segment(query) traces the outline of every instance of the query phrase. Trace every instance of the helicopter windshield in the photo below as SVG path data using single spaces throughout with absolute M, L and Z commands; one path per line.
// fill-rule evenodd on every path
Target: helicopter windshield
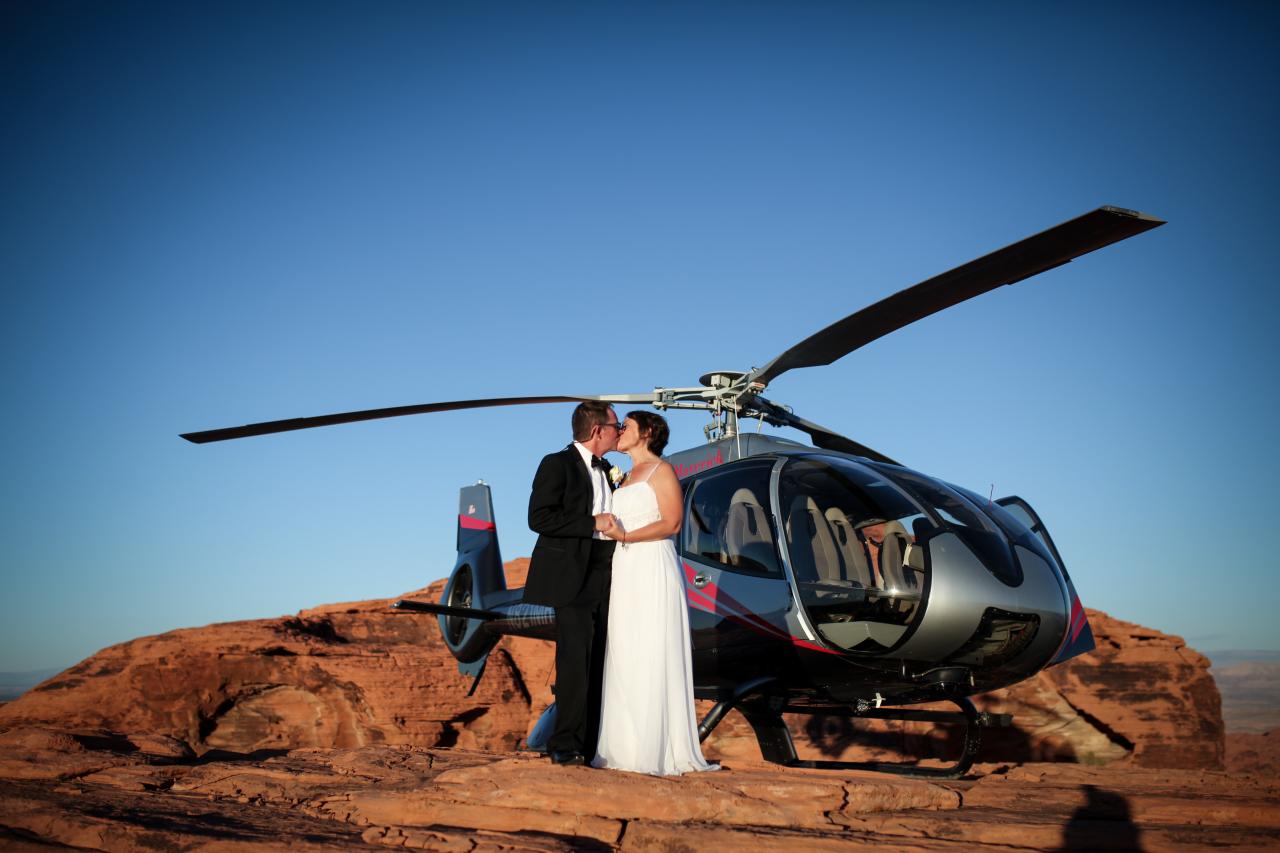
M 998 529 L 989 516 L 977 508 L 983 503 L 980 497 L 971 505 L 965 498 L 939 481 L 903 467 L 872 462 L 871 467 L 888 477 L 934 511 L 945 527 L 959 536 L 981 559 L 984 566 L 996 577 L 1008 586 L 1018 586 L 1023 580 L 1022 572 L 1008 543 L 1009 536 Z
M 1031 519 L 1025 516 L 1025 510 L 1015 505 L 1012 510 L 996 502 L 983 498 L 970 490 L 952 484 L 951 487 L 962 494 L 979 507 L 998 525 L 1010 541 L 1034 553 L 1050 565 L 1057 565 L 1065 575 L 1066 571 L 1060 560 L 1050 549 L 1046 541 L 1038 534 L 1031 530 Z
M 922 608 L 926 571 L 923 543 L 937 527 L 912 497 L 872 470 L 849 460 L 826 457 L 804 457 L 789 460 L 780 474 L 779 497 L 788 555 L 802 603 L 814 625 L 825 641 L 848 651 L 881 652 L 900 641 Z

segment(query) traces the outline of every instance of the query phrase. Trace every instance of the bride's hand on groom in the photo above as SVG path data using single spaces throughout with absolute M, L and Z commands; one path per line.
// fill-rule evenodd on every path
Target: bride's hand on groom
M 603 513 L 594 516 L 594 529 L 596 532 L 605 533 L 609 530 L 617 525 L 616 517 L 609 513 Z
M 624 530 L 618 522 L 615 516 L 607 515 L 608 523 L 606 527 L 601 531 L 607 538 L 618 540 L 623 538 Z

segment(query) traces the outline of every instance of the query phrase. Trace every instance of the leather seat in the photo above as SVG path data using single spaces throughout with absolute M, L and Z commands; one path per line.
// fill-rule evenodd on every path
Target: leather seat
M 793 565 L 799 580 L 836 581 L 843 580 L 840 555 L 825 517 L 811 496 L 796 497 L 789 510 L 787 520 L 788 541 Z
M 750 570 L 776 573 L 778 569 L 771 527 L 765 510 L 749 488 L 739 488 L 732 495 L 728 510 L 725 532 L 725 542 L 726 558 L 729 565 Z
M 874 587 L 874 579 L 871 571 L 868 557 L 863 544 L 857 536 L 854 528 L 845 513 L 838 508 L 833 507 L 826 512 L 825 517 L 832 533 L 835 544 L 842 559 L 843 579 L 854 581 L 865 588 Z
M 901 591 L 915 590 L 917 586 L 914 572 L 904 570 L 904 563 L 911 540 L 902 524 L 894 519 L 884 524 L 884 536 L 879 553 L 879 569 L 886 588 Z

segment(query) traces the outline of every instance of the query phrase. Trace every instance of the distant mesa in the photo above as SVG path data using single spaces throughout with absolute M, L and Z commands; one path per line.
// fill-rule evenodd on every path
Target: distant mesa
M 1215 669 L 1221 669 L 1241 663 L 1257 663 L 1280 664 L 1280 650 L 1217 650 L 1204 652 L 1210 659 Z
M 1224 721 L 1227 731 L 1260 734 L 1280 727 L 1280 660 L 1266 660 L 1264 654 L 1262 660 L 1236 660 L 1224 665 L 1221 658 L 1215 656 L 1212 672 L 1222 696 Z
M 496 647 L 475 695 L 443 644 L 434 617 L 392 610 L 388 599 L 322 606 L 290 616 L 178 630 L 109 647 L 0 707 L 0 727 L 53 726 L 166 736 L 202 755 L 214 750 L 241 754 L 308 747 L 357 747 L 379 744 L 515 752 L 551 698 L 552 645 L 538 640 L 507 637 Z M 1093 764 L 1120 763 L 1149 768 L 1222 768 L 1225 756 L 1221 703 L 1207 659 L 1176 637 L 1089 611 L 1098 650 L 1013 687 L 976 698 L 980 708 L 1014 715 L 1014 729 L 987 731 L 979 761 L 1069 761 Z M 798 716 L 791 721 L 800 757 L 859 761 L 953 753 L 955 748 L 928 730 L 914 731 L 907 724 Z M 732 713 L 705 745 L 709 757 L 759 759 L 758 747 L 745 722 Z M 520 558 L 505 564 L 509 586 L 522 585 L 529 561 Z M 444 579 L 402 597 L 439 601 Z
M 61 669 L 44 669 L 35 671 L 15 672 L 0 672 L 0 703 L 11 701 L 21 695 L 29 689 L 59 673 Z

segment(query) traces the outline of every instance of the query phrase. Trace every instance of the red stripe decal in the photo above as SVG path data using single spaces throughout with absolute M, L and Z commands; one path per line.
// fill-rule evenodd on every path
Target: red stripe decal
M 789 637 L 786 631 L 770 623 L 752 612 L 731 596 L 721 590 L 714 584 L 709 583 L 701 590 L 703 595 L 707 597 L 719 608 L 725 612 L 731 613 L 754 623 L 758 629 L 768 633 L 776 633 L 780 638 Z M 689 564 L 683 563 L 686 577 L 691 587 L 693 582 L 694 570 Z
M 714 584 L 709 583 L 700 589 L 693 585 L 694 569 L 687 563 L 683 563 L 688 582 L 687 589 L 687 598 L 690 604 L 697 609 L 715 615 L 719 615 L 755 632 L 777 640 L 788 641 L 798 647 L 813 651 L 836 655 L 840 653 L 795 636 L 752 613 Z
M 690 603 L 700 609 L 713 614 L 716 612 L 715 602 L 708 598 L 695 588 L 689 587 L 687 591 L 687 597 Z
M 793 643 L 797 646 L 811 650 L 829 654 L 839 654 L 839 653 L 800 638 L 795 637 L 791 637 Z
M 773 635 L 780 639 L 789 639 L 790 635 L 784 630 L 753 613 L 738 602 L 731 596 L 721 590 L 714 583 L 708 583 L 700 591 L 703 596 L 710 600 L 717 611 L 736 616 L 751 623 L 757 631 Z M 695 573 L 689 564 L 683 563 L 689 586 L 693 588 L 693 577 Z
M 459 514 L 459 524 L 463 529 L 480 530 L 496 530 L 496 524 L 490 521 L 486 521 L 472 517 Z
M 1087 623 L 1087 618 L 1085 614 L 1081 603 L 1078 597 L 1074 597 L 1071 618 L 1071 639 L 1074 643 Z
M 789 641 L 796 645 L 819 651 L 829 651 L 783 632 L 763 632 L 753 623 L 734 614 L 718 611 L 701 606 L 699 602 L 694 601 L 694 605 L 699 609 L 714 615 L 718 615 L 725 619 L 755 632 L 766 636 L 773 640 Z

